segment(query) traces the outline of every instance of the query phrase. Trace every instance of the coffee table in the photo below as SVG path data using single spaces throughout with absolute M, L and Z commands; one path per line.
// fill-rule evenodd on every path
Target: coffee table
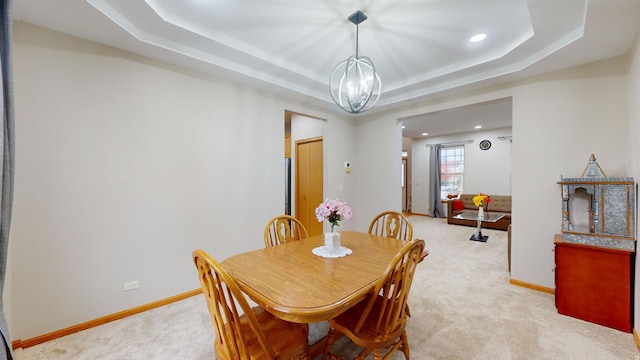
M 490 213 L 484 210 L 484 217 L 481 219 L 478 218 L 478 211 L 466 211 L 454 216 L 455 219 L 473 220 L 477 221 L 477 225 L 476 232 L 471 236 L 469 240 L 482 242 L 486 242 L 488 239 L 488 235 L 482 235 L 481 228 L 481 222 L 496 222 L 501 219 L 506 215 L 498 213 Z

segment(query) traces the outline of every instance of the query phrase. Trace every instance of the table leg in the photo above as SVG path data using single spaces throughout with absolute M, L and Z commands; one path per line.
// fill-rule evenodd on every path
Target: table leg
M 485 242 L 488 240 L 488 236 L 483 236 L 481 230 L 481 219 L 480 221 L 478 218 L 477 223 L 476 233 L 471 236 L 470 239 L 470 240 L 474 241 Z
M 310 359 L 314 359 L 318 356 L 323 353 L 327 339 L 327 336 L 324 336 L 324 337 L 314 343 L 309 345 L 308 352 Z

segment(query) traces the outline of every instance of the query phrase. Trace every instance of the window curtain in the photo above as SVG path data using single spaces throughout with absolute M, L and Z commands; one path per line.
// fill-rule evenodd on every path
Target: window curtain
M 441 144 L 436 144 L 434 145 L 430 145 L 430 171 L 429 176 L 430 180 L 429 193 L 429 216 L 439 218 L 446 217 L 440 195 L 441 193 L 441 167 L 440 154 Z
M 2 134 L 2 143 L 0 147 L 2 154 L 0 186 L 0 333 L 2 334 L 4 346 L 0 346 L 0 360 L 12 360 L 11 343 L 3 307 L 3 297 L 7 260 L 7 256 L 12 208 L 14 173 L 14 118 L 13 95 L 13 83 L 11 54 L 12 38 L 12 18 L 11 14 L 12 0 L 4 0 L 0 4 L 2 14 L 2 23 L 0 27 L 0 60 L 1 72 L 0 79 L 2 83 L 0 101 L 3 111 Z

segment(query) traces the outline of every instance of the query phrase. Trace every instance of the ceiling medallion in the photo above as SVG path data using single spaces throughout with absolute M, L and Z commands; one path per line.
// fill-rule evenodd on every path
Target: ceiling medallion
M 375 105 L 379 98 L 381 93 L 381 80 L 375 69 L 373 62 L 367 56 L 359 56 L 358 50 L 359 30 L 359 24 L 366 20 L 367 16 L 359 10 L 349 16 L 348 20 L 356 25 L 356 41 L 355 56 L 351 56 L 337 65 L 332 72 L 330 78 L 330 86 L 331 96 L 334 102 L 342 109 L 350 113 L 358 113 L 366 111 Z

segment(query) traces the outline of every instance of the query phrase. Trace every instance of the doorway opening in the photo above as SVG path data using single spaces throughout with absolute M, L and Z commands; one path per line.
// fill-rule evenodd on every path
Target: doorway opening
M 408 202 L 403 195 L 403 200 L 409 203 L 408 207 L 413 214 L 426 215 L 430 213 L 431 202 L 429 198 L 430 174 L 431 169 L 429 165 L 430 145 L 439 144 L 463 144 L 465 152 L 464 168 L 465 193 L 486 193 L 494 195 L 511 195 L 511 151 L 513 108 L 513 98 L 507 97 L 458 107 L 410 116 L 398 119 L 402 124 L 402 150 L 408 152 Z M 482 146 L 490 142 L 492 146 Z
M 295 217 L 302 222 L 310 236 L 322 234 L 322 224 L 315 217 L 315 209 L 323 200 L 324 173 L 323 138 L 326 121 L 312 116 L 289 111 L 285 111 L 285 212 Z

